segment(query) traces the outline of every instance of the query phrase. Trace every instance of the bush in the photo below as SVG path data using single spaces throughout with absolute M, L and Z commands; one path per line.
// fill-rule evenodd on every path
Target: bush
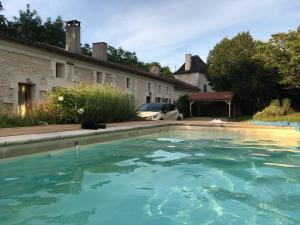
M 282 105 L 279 99 L 276 99 L 271 101 L 270 105 L 263 110 L 259 112 L 256 113 L 253 117 L 253 119 L 258 120 L 262 120 L 266 119 L 270 117 L 274 117 L 279 116 L 286 115 L 291 112 L 292 112 L 291 103 L 290 99 L 283 99 L 282 101 Z
M 107 86 L 100 86 L 94 85 L 90 86 L 86 85 L 75 86 L 77 87 L 63 88 L 58 88 L 56 91 L 48 93 L 47 98 L 44 102 L 37 104 L 33 104 L 32 110 L 23 117 L 17 114 L 8 114 L 4 112 L 0 112 L 0 127 L 14 127 L 27 126 L 42 125 L 62 123 L 78 123 L 87 120 L 95 123 L 104 122 L 102 123 L 111 122 L 127 121 L 137 118 L 132 96 L 123 93 L 114 88 Z
M 0 112 L 0 127 L 3 128 L 13 127 L 28 126 L 32 125 L 31 123 L 17 114 L 9 114 L 2 112 Z
M 177 102 L 176 103 L 177 109 L 178 107 L 179 112 L 183 114 L 184 118 L 190 117 L 190 106 L 188 98 L 188 95 L 183 95 L 185 96 L 180 96 Z
M 63 89 L 61 88 L 49 94 L 48 99 L 53 110 L 60 120 L 67 123 L 72 122 L 76 122 L 84 120 L 92 120 L 96 122 L 113 122 L 131 120 L 137 116 L 132 98 L 128 95 L 123 93 L 115 88 L 109 86 L 87 85 L 79 85 L 79 86 Z M 78 114 L 81 110 L 82 115 Z
M 42 102 L 37 104 L 38 103 L 34 103 L 32 107 L 32 110 L 27 114 L 26 114 L 24 118 L 31 122 L 33 124 L 43 125 L 50 124 L 55 124 L 60 122 L 61 121 L 59 117 L 54 111 L 47 100 Z
M 286 98 L 282 100 L 282 108 L 284 112 L 284 115 L 286 115 L 292 111 L 291 106 L 291 100 L 287 98 Z
M 3 128 L 13 127 L 32 126 L 41 125 L 54 124 L 58 122 L 58 120 L 55 114 L 51 109 L 47 103 L 48 102 L 44 102 L 39 104 L 35 104 L 32 106 L 32 110 L 23 117 L 15 113 L 0 112 L 0 127 Z

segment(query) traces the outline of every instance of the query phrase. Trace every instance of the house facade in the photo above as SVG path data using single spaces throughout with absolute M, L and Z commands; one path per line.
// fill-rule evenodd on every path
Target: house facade
M 0 33 L 0 111 L 19 112 L 17 113 L 24 114 L 26 110 L 26 101 L 39 102 L 43 100 L 47 92 L 54 90 L 59 87 L 66 87 L 81 84 L 79 83 L 106 85 L 114 86 L 123 92 L 134 96 L 135 104 L 137 107 L 147 102 L 174 102 L 182 95 L 190 94 L 193 92 L 198 91 L 198 87 L 183 81 L 172 78 L 166 78 L 159 75 L 160 69 L 155 67 L 148 71 L 133 67 L 112 63 L 107 60 L 107 44 L 103 42 L 93 43 L 93 56 L 84 56 L 80 54 L 80 22 L 73 20 L 66 23 L 66 49 L 59 48 L 40 43 L 23 40 Z
M 198 87 L 201 92 L 212 92 L 213 90 L 211 86 L 210 86 L 205 74 L 206 70 L 206 65 L 201 58 L 197 55 L 193 56 L 190 54 L 186 54 L 185 57 L 185 62 L 174 74 L 175 78 L 182 81 L 190 84 L 194 86 Z

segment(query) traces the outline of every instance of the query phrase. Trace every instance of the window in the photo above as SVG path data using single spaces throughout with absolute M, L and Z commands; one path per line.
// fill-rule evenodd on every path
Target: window
M 168 104 L 164 104 L 163 106 L 163 110 L 162 108 L 163 112 L 165 112 L 166 113 L 172 111 L 170 109 L 170 105 Z
M 126 86 L 127 88 L 131 88 L 131 79 L 130 78 L 126 78 Z
M 148 89 L 147 87 L 149 93 L 150 91 L 151 93 L 151 83 L 148 83 Z
M 106 73 L 105 76 L 105 84 L 109 84 L 112 85 L 113 83 L 113 78 L 112 74 Z
M 65 76 L 65 64 L 61 63 L 58 63 L 57 61 L 56 66 L 56 77 L 59 78 L 64 78 Z
M 176 109 L 175 105 L 171 104 L 169 104 L 170 108 L 170 111 L 174 111 Z
M 40 99 L 46 99 L 47 93 L 47 91 L 40 91 L 39 96 Z
M 141 106 L 136 110 L 139 112 L 148 112 L 146 111 L 157 112 L 162 111 L 164 104 L 158 103 L 147 103 Z
M 161 100 L 161 98 L 160 97 L 156 97 L 156 102 L 160 102 Z
M 161 85 L 158 85 L 158 93 L 161 93 Z
M 150 103 L 151 101 L 151 96 L 147 96 L 146 99 L 146 103 Z
M 203 91 L 206 92 L 207 92 L 207 85 L 205 83 L 203 86 Z
M 97 84 L 101 84 L 102 82 L 102 72 L 97 72 L 96 79 Z

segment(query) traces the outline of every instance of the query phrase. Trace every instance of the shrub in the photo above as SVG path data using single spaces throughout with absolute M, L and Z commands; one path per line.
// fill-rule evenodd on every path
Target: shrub
M 47 100 L 42 102 L 37 104 L 38 103 L 34 103 L 32 107 L 32 109 L 29 113 L 25 115 L 24 119 L 26 119 L 32 123 L 33 124 L 45 125 L 48 124 L 55 124 L 60 122 L 61 120 L 57 114 L 54 111 Z
M 274 117 L 283 115 L 287 115 L 288 113 L 292 112 L 290 99 L 283 99 L 281 104 L 279 99 L 276 99 L 271 101 L 270 105 L 263 110 L 259 112 L 256 113 L 253 117 L 253 119 L 258 120 L 262 120 L 266 119 L 270 117 Z
M 19 115 L 16 113 L 9 113 L 2 111 L 0 113 L 0 127 L 3 128 L 14 127 L 31 126 L 40 125 L 53 124 L 58 122 L 58 120 L 55 114 L 51 109 L 47 103 L 48 102 L 42 102 L 44 103 L 37 104 L 33 104 L 32 109 L 32 110 L 23 117 Z
M 292 111 L 291 106 L 291 100 L 287 98 L 286 98 L 282 100 L 282 108 L 284 112 L 284 115 L 286 115 L 290 112 Z
M 47 94 L 47 98 L 44 102 L 37 104 L 33 104 L 32 110 L 23 117 L 17 114 L 8 114 L 4 112 L 0 112 L 0 127 L 14 127 L 53 124 L 60 123 L 77 123 L 85 120 L 89 120 L 96 123 L 103 122 L 111 122 L 126 121 L 134 119 L 137 117 L 132 96 L 125 94 L 114 88 L 107 86 L 100 86 L 94 85 L 90 86 L 86 85 L 75 86 L 77 87 L 64 88 L 60 88 L 53 92 Z
M 79 85 L 79 86 L 63 89 L 59 89 L 49 94 L 48 99 L 54 111 L 59 117 L 59 118 L 65 122 L 77 122 L 80 120 L 92 120 L 96 122 L 111 122 L 131 120 L 136 118 L 136 113 L 131 96 L 123 93 L 115 88 L 109 86 L 87 85 Z M 79 115 L 78 111 L 82 110 L 82 115 Z
M 188 97 L 188 95 L 183 95 L 185 96 L 180 96 L 177 102 L 176 103 L 177 109 L 178 107 L 179 112 L 183 114 L 184 118 L 186 118 L 190 116 L 190 107 Z

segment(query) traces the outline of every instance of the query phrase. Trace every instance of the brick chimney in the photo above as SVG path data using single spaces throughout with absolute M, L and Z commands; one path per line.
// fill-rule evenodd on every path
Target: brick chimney
M 185 54 L 185 71 L 189 71 L 191 69 L 192 63 L 192 54 Z
M 80 42 L 80 22 L 76 20 L 66 21 L 66 50 L 73 53 L 79 54 L 81 53 Z
M 150 72 L 159 76 L 160 75 L 160 71 L 161 69 L 159 65 L 151 65 L 149 70 Z
M 106 61 L 107 59 L 107 43 L 103 42 L 99 42 L 97 43 L 93 43 L 92 46 L 92 55 L 95 59 L 102 60 Z

